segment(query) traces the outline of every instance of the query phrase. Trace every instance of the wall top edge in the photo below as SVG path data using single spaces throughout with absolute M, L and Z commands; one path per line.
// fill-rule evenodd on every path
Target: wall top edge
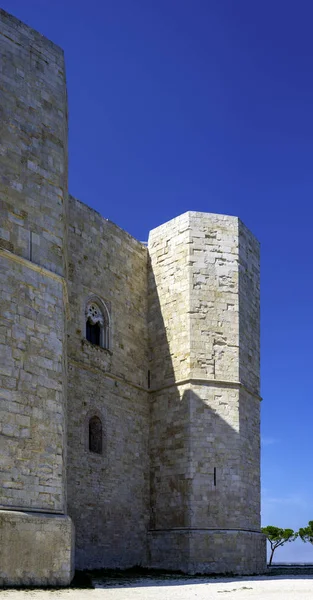
M 163 230 L 176 224 L 179 225 L 186 225 L 193 219 L 210 219 L 218 224 L 230 224 L 243 230 L 259 245 L 257 238 L 254 235 L 238 216 L 226 215 L 217 213 L 213 213 L 197 211 L 187 211 L 154 228 L 149 231 L 149 238 L 159 234 Z M 113 227 L 127 236 L 131 240 L 136 243 L 141 247 L 146 249 L 149 242 L 139 240 L 124 229 L 109 219 L 103 216 L 100 212 L 95 209 L 71 194 L 69 194 L 69 201 L 77 205 L 78 208 L 85 211 L 90 214 L 96 215 L 99 219 Z
M 154 228 L 149 231 L 149 237 L 159 233 L 163 229 L 177 225 L 186 224 L 194 220 L 194 221 L 207 219 L 220 224 L 231 224 L 235 227 L 238 223 L 240 219 L 236 216 L 219 214 L 219 213 L 202 212 L 198 211 L 187 211 L 173 218 L 166 222 L 161 224 Z
M 49 47 L 62 56 L 64 55 L 63 49 L 48 38 L 19 19 L 6 11 L 0 7 L 0 30 L 1 28 L 1 23 L 4 23 L 7 27 L 11 27 L 13 29 L 18 33 L 26 36 L 33 39 L 37 43 L 44 44 Z
M 75 197 L 71 194 L 69 194 L 69 201 L 73 204 L 77 205 L 78 208 L 85 211 L 90 214 L 95 215 L 98 219 L 112 227 L 121 232 L 134 243 L 146 250 L 146 246 L 147 242 L 143 242 L 137 239 L 124 229 L 109 219 L 105 217 L 98 211 L 79 199 Z

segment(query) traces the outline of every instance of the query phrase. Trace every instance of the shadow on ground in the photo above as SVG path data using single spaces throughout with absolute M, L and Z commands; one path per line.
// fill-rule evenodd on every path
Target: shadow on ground
M 98 588 L 135 587 L 170 586 L 174 586 L 196 584 L 202 584 L 206 582 L 215 583 L 236 581 L 237 582 L 257 581 L 269 579 L 293 579 L 297 578 L 306 579 L 313 579 L 313 565 L 300 567 L 295 565 L 291 565 L 287 567 L 276 567 L 268 568 L 264 575 L 255 575 L 239 576 L 228 573 L 224 575 L 218 574 L 202 575 L 187 575 L 180 572 L 170 572 L 159 570 L 144 569 L 139 567 L 125 570 L 115 570 L 105 569 L 89 571 L 77 571 L 70 587 L 79 589 Z

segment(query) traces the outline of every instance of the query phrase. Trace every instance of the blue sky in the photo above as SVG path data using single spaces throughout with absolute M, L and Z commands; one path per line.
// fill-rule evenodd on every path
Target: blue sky
M 262 522 L 296 529 L 313 519 L 312 434 L 313 409 L 311 384 L 313 325 L 312 309 L 313 123 L 313 38 L 312 34 L 313 4 L 310 0 L 263 0 L 259 3 L 248 0 L 89 0 L 2 0 L 1 6 L 51 39 L 65 50 L 70 114 L 69 172 L 71 193 L 94 208 L 141 240 L 146 240 L 150 229 L 187 210 L 194 210 L 238 215 L 260 240 L 262 256 L 262 454 Z M 276 560 L 313 561 L 313 547 L 298 542 L 277 551 Z

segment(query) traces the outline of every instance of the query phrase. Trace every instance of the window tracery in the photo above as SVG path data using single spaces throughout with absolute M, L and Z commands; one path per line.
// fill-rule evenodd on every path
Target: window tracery
M 93 344 L 109 350 L 109 344 L 110 340 L 109 331 L 110 327 L 109 316 L 107 309 L 103 303 L 98 300 L 93 298 L 87 302 L 85 311 L 86 331 L 86 339 Z

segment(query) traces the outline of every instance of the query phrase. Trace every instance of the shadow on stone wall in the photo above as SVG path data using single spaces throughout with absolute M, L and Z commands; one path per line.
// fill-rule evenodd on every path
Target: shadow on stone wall
M 150 362 L 151 383 L 150 402 L 150 534 L 167 537 L 167 542 L 159 544 L 161 554 L 167 554 L 169 569 L 180 562 L 172 558 L 182 552 L 181 569 L 188 570 L 187 563 L 199 557 L 199 563 L 207 562 L 209 541 L 200 542 L 197 551 L 197 542 L 182 543 L 182 535 L 178 540 L 178 532 L 188 531 L 190 535 L 206 530 L 213 535 L 214 531 L 231 530 L 255 534 L 259 529 L 259 401 L 252 397 L 238 384 L 222 385 L 213 381 L 186 381 L 177 387 L 174 380 L 180 380 L 178 358 L 171 355 L 171 345 L 164 321 L 156 283 L 150 266 L 148 312 L 149 316 Z M 251 539 L 247 545 L 250 554 L 259 553 L 250 558 L 255 565 L 251 571 L 258 572 L 263 570 L 257 563 L 262 563 L 262 543 L 258 534 L 258 543 Z M 230 549 L 229 563 L 234 562 L 234 553 L 243 552 L 244 541 Z M 227 557 L 227 544 L 219 543 L 217 548 Z M 245 557 L 242 566 L 243 571 L 249 572 L 249 558 Z M 210 563 L 219 571 L 218 562 L 211 553 Z M 150 554 L 151 566 L 156 566 L 152 550 Z M 177 537 L 171 542 L 170 532 Z M 165 386 L 159 383 L 164 376 Z

